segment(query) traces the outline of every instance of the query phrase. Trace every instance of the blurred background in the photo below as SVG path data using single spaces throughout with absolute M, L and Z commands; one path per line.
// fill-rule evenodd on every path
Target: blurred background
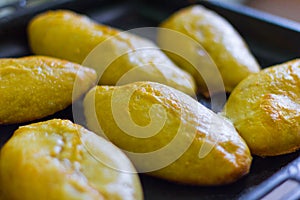
M 292 20 L 299 22 L 300 22 L 300 0 L 217 0 L 232 3 L 236 3 L 243 4 L 256 9 L 272 14 Z
M 230 3 L 243 4 L 256 9 L 263 11 L 292 20 L 299 22 L 300 22 L 300 0 L 214 0 L 217 1 L 227 2 Z M 55 0 L 0 0 L 0 18 L 9 15 L 14 12 L 21 8 L 28 7 L 32 7 L 43 3 L 48 1 L 57 1 Z

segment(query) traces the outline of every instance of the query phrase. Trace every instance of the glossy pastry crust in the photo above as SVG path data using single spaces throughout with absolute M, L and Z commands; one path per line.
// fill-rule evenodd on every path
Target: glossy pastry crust
M 179 143 L 171 147 L 171 156 L 178 151 L 190 140 L 191 144 L 187 149 L 182 151 L 178 159 L 163 168 L 149 174 L 169 180 L 182 183 L 198 185 L 218 185 L 230 183 L 238 179 L 249 172 L 251 161 L 251 156 L 248 148 L 246 144 L 236 131 L 232 124 L 221 116 L 217 115 L 190 97 L 176 90 L 161 84 L 149 82 L 138 82 L 119 87 L 99 86 L 93 88 L 86 96 L 84 102 L 84 109 L 88 127 L 99 134 L 104 134 L 115 144 L 122 149 L 130 152 L 139 153 L 152 153 L 165 147 L 173 142 L 175 137 L 179 137 Z M 163 115 L 163 109 L 166 113 L 166 119 L 164 124 L 159 131 L 152 136 L 144 137 L 147 131 L 136 132 L 137 136 L 133 136 L 134 126 L 149 126 L 153 121 L 164 121 L 160 119 Z M 164 157 L 160 154 L 155 157 L 154 163 L 149 163 L 149 159 L 140 164 L 131 159 L 138 169 L 141 169 L 143 164 L 147 163 L 147 167 L 170 158 L 168 156 Z M 123 128 L 118 124 L 124 121 L 124 112 L 128 112 L 134 123 L 128 130 Z M 212 147 L 204 157 L 199 157 L 202 146 Z M 127 93 L 132 90 L 134 90 L 128 103 L 128 98 L 115 97 L 112 95 L 122 95 Z M 113 115 L 112 111 L 114 105 L 120 107 L 119 116 Z M 153 105 L 162 107 L 157 111 L 151 111 Z M 112 98 L 116 98 L 114 103 Z
M 208 53 L 217 66 L 220 73 L 223 79 L 224 85 L 227 92 L 231 92 L 238 83 L 250 74 L 258 72 L 260 68 L 255 59 L 251 54 L 247 46 L 242 38 L 230 23 L 216 13 L 198 5 L 194 5 L 180 10 L 172 15 L 163 22 L 160 27 L 177 31 L 186 35 L 200 44 Z M 188 71 L 193 75 L 202 91 L 207 89 L 206 84 L 201 76 L 205 71 L 209 71 L 211 69 L 206 69 L 199 60 L 203 53 L 201 49 L 197 49 L 194 44 L 190 45 L 187 42 L 185 46 L 169 37 L 170 33 L 166 31 L 162 31 L 159 35 L 159 45 L 165 49 L 170 49 L 177 50 L 177 52 L 189 52 L 189 54 L 193 56 L 186 55 L 191 60 L 183 60 L 187 58 L 182 58 L 169 53 L 170 57 L 181 67 Z M 199 69 L 204 71 L 200 75 L 190 63 L 192 60 L 195 64 L 200 63 Z M 208 80 L 215 78 L 216 74 L 208 74 L 209 77 L 204 77 Z M 178 35 L 177 38 L 181 38 Z
M 38 15 L 32 19 L 28 26 L 29 43 L 32 50 L 35 54 L 46 55 L 66 59 L 81 64 L 89 53 L 100 43 L 107 39 L 107 38 L 118 34 L 118 30 L 110 27 L 98 24 L 93 21 L 86 16 L 77 14 L 71 11 L 65 10 L 59 10 L 55 11 L 48 11 Z
M 116 85 L 123 75 L 132 70 L 131 76 L 122 84 L 138 81 L 136 80 L 146 80 L 158 82 L 168 85 L 184 92 L 190 95 L 194 95 L 196 90 L 194 81 L 192 76 L 175 65 L 155 44 L 148 40 L 129 33 L 122 33 L 118 30 L 104 25 L 98 24 L 87 17 L 67 10 L 59 10 L 55 11 L 50 11 L 41 14 L 32 19 L 28 27 L 29 42 L 32 50 L 35 54 L 47 55 L 61 58 L 80 63 L 95 69 L 100 77 L 99 84 L 110 85 Z M 93 51 L 93 54 L 89 54 Z
M 72 97 L 74 101 L 95 84 L 97 77 L 96 72 L 92 69 L 84 67 L 80 65 L 63 60 L 42 56 L 27 56 L 29 57 L 17 58 L 0 59 L 0 92 L 1 96 L 0 101 L 0 124 L 8 124 L 25 122 L 42 118 L 64 109 L 72 103 Z M 80 87 L 75 88 L 77 89 L 75 93 L 73 93 L 73 88 L 75 79 Z
M 246 141 L 253 154 L 264 156 L 273 156 L 293 152 L 300 148 L 300 59 L 291 61 L 265 69 L 259 73 L 248 77 L 237 86 L 230 96 L 225 106 L 225 114 L 234 124 L 240 134 Z
M 109 142 L 84 128 L 67 120 L 52 119 L 48 121 L 33 124 L 21 127 L 15 132 L 13 136 L 4 146 L 1 150 L 0 165 L 0 191 L 3 199 L 16 200 L 30 200 L 37 199 L 60 200 L 82 199 L 105 200 L 113 199 L 118 200 L 143 200 L 142 192 L 138 177 L 136 173 L 127 173 L 124 171 L 129 171 L 134 172 L 135 170 L 129 160 L 122 152 Z

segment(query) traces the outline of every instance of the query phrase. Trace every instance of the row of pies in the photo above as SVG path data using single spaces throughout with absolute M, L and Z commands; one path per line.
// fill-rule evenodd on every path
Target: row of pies
M 28 32 L 30 45 L 34 53 L 42 56 L 31 56 L 14 59 L 0 59 L 0 124 L 10 124 L 28 122 L 48 116 L 62 110 L 83 96 L 83 106 L 87 129 L 67 120 L 55 119 L 20 127 L 1 150 L 0 165 L 0 198 L 11 199 L 143 199 L 142 191 L 136 171 L 177 182 L 198 185 L 218 185 L 232 183 L 249 172 L 252 159 L 251 154 L 262 156 L 274 156 L 296 151 L 300 146 L 300 60 L 292 61 L 260 71 L 258 64 L 248 50 L 242 39 L 229 23 L 215 13 L 200 6 L 192 6 L 179 11 L 162 23 L 161 27 L 174 32 L 164 31 L 159 33 L 159 41 L 166 54 L 150 41 L 130 33 L 125 33 L 113 28 L 98 24 L 85 16 L 63 10 L 46 12 L 39 15 L 30 22 Z M 216 73 L 208 73 L 210 69 L 200 66 L 200 74 L 194 65 L 206 64 L 198 59 L 205 54 L 209 55 L 218 71 L 223 81 L 223 90 L 231 93 L 222 113 L 217 114 L 202 105 L 193 98 L 197 90 L 205 94 L 218 91 L 222 89 L 215 80 Z M 208 86 L 207 81 L 214 86 Z

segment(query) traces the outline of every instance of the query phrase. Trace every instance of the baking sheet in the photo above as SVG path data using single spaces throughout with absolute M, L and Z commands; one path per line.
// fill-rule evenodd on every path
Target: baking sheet
M 0 20 L 0 57 L 18 57 L 31 54 L 27 44 L 26 31 L 26 26 L 29 20 L 36 14 L 51 8 L 52 9 L 67 8 L 87 15 L 99 22 L 126 30 L 139 27 L 157 26 L 162 20 L 181 7 L 191 4 L 189 1 L 146 1 L 120 1 L 64 0 L 62 1 L 56 1 L 22 10 L 16 14 Z M 264 67 L 289 60 L 295 58 L 300 55 L 300 48 L 299 31 L 291 26 L 279 23 L 264 15 L 248 9 L 242 9 L 238 6 L 227 5 L 216 2 L 199 2 L 209 8 L 214 10 L 229 20 L 244 38 L 261 65 Z M 173 200 L 188 199 L 237 199 L 247 193 L 260 189 L 258 185 L 296 158 L 300 156 L 299 151 L 288 155 L 266 158 L 254 157 L 250 173 L 235 183 L 226 186 L 212 187 L 187 186 L 173 183 L 144 175 L 140 175 L 146 200 L 175 199 Z M 7 141 L 17 127 L 25 124 L 15 124 L 17 125 L 0 126 L 0 147 Z M 39 121 L 54 118 L 72 119 L 71 107 Z

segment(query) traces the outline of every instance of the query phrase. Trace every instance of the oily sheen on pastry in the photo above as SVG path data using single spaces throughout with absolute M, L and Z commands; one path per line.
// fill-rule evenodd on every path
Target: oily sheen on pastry
M 1 150 L 0 165 L 0 198 L 10 200 L 30 200 L 37 199 L 60 200 L 107 200 L 111 199 L 116 200 L 142 200 L 143 196 L 139 180 L 134 168 L 126 156 L 117 148 L 109 142 L 84 128 L 67 120 L 54 119 L 47 121 L 23 126 L 19 128 Z
M 25 122 L 42 118 L 62 110 L 71 104 L 73 100 L 77 99 L 91 87 L 95 84 L 97 77 L 96 72 L 92 69 L 84 67 L 78 64 L 72 63 L 68 61 L 42 56 L 27 56 L 29 57 L 0 59 L 0 124 L 8 124 Z M 79 87 L 76 88 L 76 92 L 73 93 L 75 79 Z
M 87 94 L 84 100 L 84 108 L 88 128 L 101 135 L 105 136 L 116 145 L 127 152 L 127 154 L 131 159 L 139 171 L 146 172 L 158 177 L 169 180 L 182 183 L 198 185 L 217 185 L 229 183 L 235 181 L 244 175 L 248 173 L 251 162 L 251 156 L 248 148 L 246 144 L 236 131 L 232 124 L 224 118 L 214 113 L 187 95 L 170 87 L 158 83 L 148 82 L 137 82 L 130 84 L 116 87 L 112 86 L 96 86 Z
M 159 82 L 168 85 L 184 92 L 190 95 L 194 95 L 195 91 L 195 84 L 192 76 L 179 68 L 151 41 L 133 34 L 122 32 L 116 29 L 103 25 L 97 23 L 86 16 L 77 14 L 73 12 L 65 10 L 59 10 L 55 11 L 49 11 L 41 14 L 32 19 L 28 27 L 29 42 L 32 50 L 35 54 L 47 55 L 65 59 L 82 64 L 95 69 L 100 77 L 99 84 L 111 85 L 122 84 L 144 80 Z M 122 75 L 127 75 L 125 79 Z
M 250 74 L 258 72 L 260 68 L 255 59 L 249 51 L 247 46 L 242 38 L 229 22 L 216 13 L 199 5 L 195 5 L 179 10 L 164 21 L 159 27 L 172 30 L 177 32 L 177 34 L 163 30 L 159 33 L 158 42 L 162 49 L 168 49 L 167 53 L 178 65 L 192 74 L 202 91 L 206 90 L 208 81 L 216 79 L 216 73 L 213 71 L 212 66 L 200 60 L 204 53 L 202 47 L 201 49 L 194 43 L 199 43 L 213 60 L 216 65 L 223 80 L 226 92 L 231 92 L 238 83 Z M 183 34 L 191 39 L 186 39 L 185 37 L 178 35 L 178 33 Z M 211 84 L 216 84 L 212 82 Z
M 293 152 L 300 148 L 300 60 L 298 59 L 265 69 L 259 73 L 248 77 L 237 86 L 230 96 L 225 106 L 225 114 L 234 124 L 237 130 L 247 143 L 253 154 L 264 156 L 273 156 Z

